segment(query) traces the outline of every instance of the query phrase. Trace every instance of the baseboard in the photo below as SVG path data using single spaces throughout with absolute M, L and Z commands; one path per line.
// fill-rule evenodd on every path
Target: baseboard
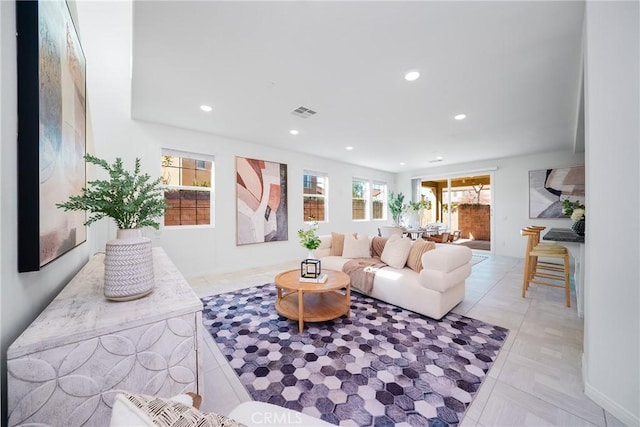
M 586 396 L 588 397 L 627 426 L 640 426 L 640 418 L 630 412 L 589 384 L 586 374 L 587 370 L 586 362 L 584 352 L 582 358 L 582 375 L 585 393 Z

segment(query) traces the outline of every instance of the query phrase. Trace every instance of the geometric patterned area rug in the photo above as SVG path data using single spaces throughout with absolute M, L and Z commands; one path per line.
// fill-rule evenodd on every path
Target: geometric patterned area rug
M 330 322 L 306 323 L 302 334 L 298 330 L 298 322 L 286 319 L 275 312 L 276 289 L 273 283 L 204 298 L 203 321 L 240 380 L 254 400 L 267 402 L 305 413 L 338 425 L 375 426 L 454 426 L 459 423 L 487 374 L 508 334 L 508 330 L 453 313 L 437 321 L 357 293 L 352 292 L 350 317 L 343 316 Z

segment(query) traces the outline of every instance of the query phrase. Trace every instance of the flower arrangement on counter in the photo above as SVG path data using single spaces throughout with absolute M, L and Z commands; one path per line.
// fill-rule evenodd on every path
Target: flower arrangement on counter
M 584 220 L 585 218 L 585 209 L 579 208 L 575 209 L 574 209 L 572 215 L 571 213 L 571 218 L 575 223 L 575 221 Z
M 563 214 L 568 216 L 574 221 L 585 220 L 585 205 L 577 201 L 573 202 L 566 198 L 563 202 Z

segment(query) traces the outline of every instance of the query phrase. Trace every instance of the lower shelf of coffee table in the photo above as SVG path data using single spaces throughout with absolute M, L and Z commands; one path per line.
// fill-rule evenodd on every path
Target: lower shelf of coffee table
M 338 291 L 332 291 L 321 293 L 304 293 L 303 310 L 303 322 L 317 322 L 335 319 L 345 314 L 348 314 L 350 310 L 350 303 L 346 294 Z M 298 292 L 295 291 L 284 294 L 281 299 L 277 299 L 275 306 L 278 313 L 287 318 L 293 320 L 299 320 L 299 308 L 298 303 L 299 297 Z

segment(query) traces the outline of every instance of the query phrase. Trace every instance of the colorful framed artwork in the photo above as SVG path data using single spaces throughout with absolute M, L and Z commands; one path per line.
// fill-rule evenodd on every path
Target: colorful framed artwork
M 86 214 L 82 212 L 66 212 L 56 207 L 56 203 L 64 202 L 72 195 L 80 194 L 86 180 L 84 156 L 86 148 L 86 66 L 84 54 L 66 2 L 58 0 L 16 1 L 18 75 L 18 272 L 35 271 L 86 241 Z
M 573 166 L 575 167 L 558 168 L 529 171 L 529 217 L 533 219 L 544 218 L 569 218 L 563 212 L 563 203 L 566 198 L 573 202 L 578 201 L 583 205 L 585 198 L 585 170 L 584 166 Z
M 280 163 L 241 157 L 236 157 L 237 221 L 237 245 L 241 245 L 277 241 L 288 241 L 287 185 L 287 165 Z

